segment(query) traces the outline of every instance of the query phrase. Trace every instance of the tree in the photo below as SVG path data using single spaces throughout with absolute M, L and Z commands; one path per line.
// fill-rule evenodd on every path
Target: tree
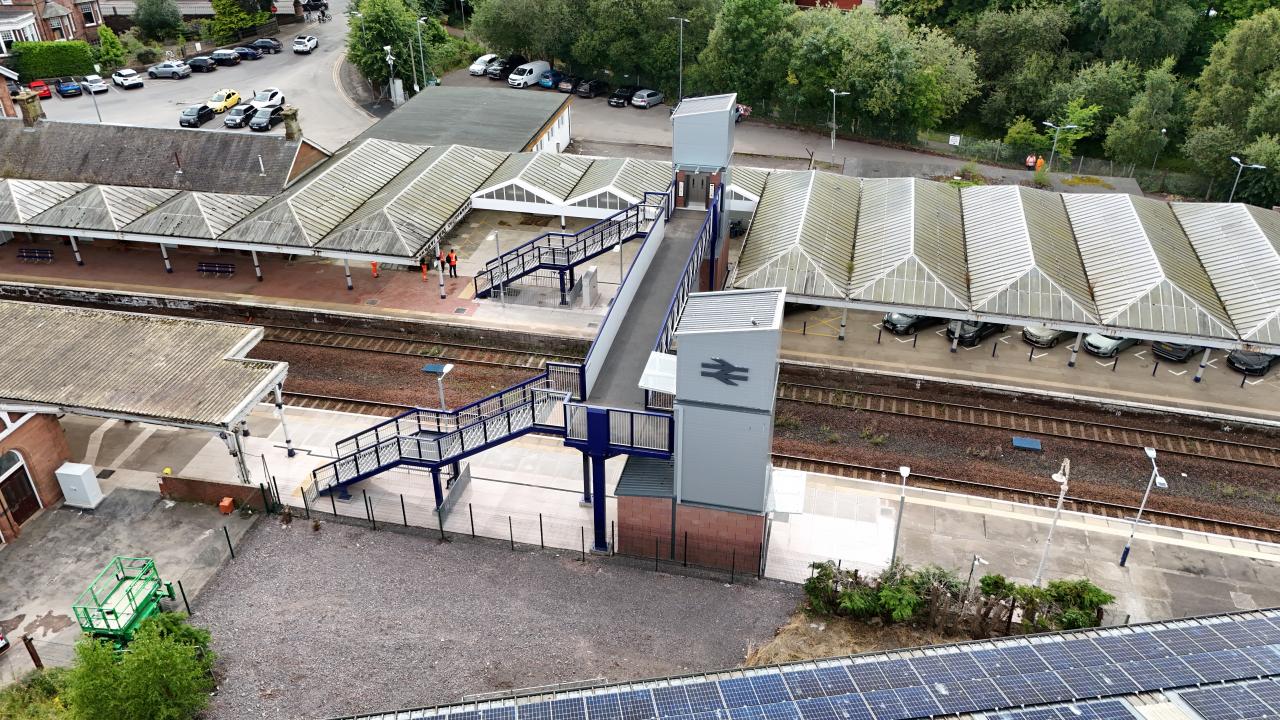
M 531 57 L 545 58 L 552 61 L 569 59 L 573 41 L 578 36 L 580 28 L 575 19 L 583 10 L 584 0 L 483 0 L 474 6 L 470 28 L 492 48 L 503 53 L 523 53 Z
M 209 30 L 215 38 L 223 39 L 236 38 L 241 32 L 258 26 L 266 22 L 269 14 L 260 12 L 251 15 L 238 0 L 211 0 L 214 13 L 208 24 Z
M 1162 151 L 1168 142 L 1166 130 L 1174 124 L 1181 91 L 1177 77 L 1173 74 L 1174 60 L 1171 56 L 1158 67 L 1145 73 L 1145 89 L 1135 96 L 1129 112 L 1118 119 L 1108 128 L 1104 147 L 1108 157 L 1126 163 L 1144 163 Z
M 1193 123 L 1199 129 L 1219 123 L 1225 124 L 1242 133 L 1250 116 L 1250 109 L 1269 86 L 1268 80 L 1276 77 L 1280 70 L 1280 9 L 1273 8 L 1237 23 L 1223 41 L 1214 46 L 1209 61 L 1197 83 L 1197 95 Z
M 183 26 L 181 14 L 174 0 L 138 0 L 135 6 L 133 18 L 135 24 L 146 39 L 159 40 L 165 40 L 176 36 Z
M 698 76 L 701 86 L 713 92 L 737 91 L 741 101 L 750 105 L 764 106 L 773 102 L 779 85 L 785 78 L 785 61 L 778 49 L 790 15 L 796 11 L 794 5 L 777 0 L 725 0 L 717 16 L 706 47 L 699 57 Z
M 1046 101 L 1041 110 L 1044 116 L 1049 116 L 1075 98 L 1082 98 L 1089 103 L 1099 105 L 1101 109 L 1097 120 L 1100 126 L 1108 125 L 1116 118 L 1124 114 L 1129 108 L 1134 96 L 1142 86 L 1142 71 L 1133 63 L 1123 59 L 1111 62 L 1099 61 L 1083 66 L 1071 79 L 1055 84 L 1046 97 Z
M 1109 60 L 1127 59 L 1144 68 L 1155 66 L 1169 56 L 1178 57 L 1186 47 L 1199 15 L 1187 0 L 1101 0 L 1101 17 L 1106 24 L 1106 32 L 1102 42 L 1102 56 Z
M 1280 72 L 1276 72 L 1270 79 L 1265 88 L 1257 95 L 1248 115 L 1245 128 L 1247 136 L 1253 136 L 1280 133 Z
M 418 58 L 416 43 L 418 18 L 406 5 L 404 0 L 360 0 L 361 17 L 352 19 L 348 33 L 347 46 L 348 60 L 374 87 L 382 88 L 387 86 L 391 77 L 385 47 L 390 45 L 395 69 L 395 76 L 403 81 L 404 87 L 411 88 L 413 83 L 412 58 Z
M 1268 134 L 1258 137 L 1244 149 L 1241 159 L 1247 163 L 1264 165 L 1265 169 L 1247 169 L 1241 175 L 1238 189 L 1235 195 L 1235 201 L 1250 203 L 1262 207 L 1271 207 L 1280 204 L 1280 174 L 1277 170 L 1280 166 L 1280 135 Z
M 1004 143 L 1010 146 L 1016 157 L 1020 157 L 1025 153 L 1040 155 L 1049 151 L 1051 139 L 1038 131 L 1037 125 L 1024 116 L 1020 116 L 1009 126 L 1004 139 Z
M 678 25 L 668 17 L 683 17 L 691 21 L 684 27 L 684 55 L 687 75 L 686 90 L 696 75 L 690 66 L 705 46 L 713 24 L 718 3 L 714 0 L 586 0 L 585 20 L 578 18 L 575 26 L 582 30 L 572 49 L 573 59 L 580 67 L 611 70 L 618 84 L 639 84 L 655 86 L 674 96 L 677 88 L 678 62 Z
M 1232 127 L 1219 123 L 1195 129 L 1182 146 L 1181 151 L 1184 157 L 1191 161 L 1200 173 L 1210 178 L 1219 180 L 1234 176 L 1236 167 L 1229 157 L 1240 153 L 1243 143 L 1239 134 Z
M 1083 98 L 1077 98 L 1070 101 L 1062 110 L 1054 124 L 1064 128 L 1070 124 L 1076 127 L 1057 131 L 1050 129 L 1050 142 L 1056 137 L 1056 148 L 1051 148 L 1057 157 L 1067 161 L 1073 157 L 1076 142 L 1092 135 L 1097 127 L 1097 117 L 1101 110 L 1100 106 L 1087 104 Z
M 96 62 L 101 65 L 104 72 L 109 72 L 123 66 L 126 58 L 126 51 L 122 43 L 110 27 L 103 25 L 98 30 L 99 43 L 94 52 Z

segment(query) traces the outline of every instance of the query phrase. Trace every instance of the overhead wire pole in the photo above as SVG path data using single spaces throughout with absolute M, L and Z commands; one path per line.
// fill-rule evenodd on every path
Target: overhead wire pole
M 686 18 L 673 16 L 666 18 L 671 21 L 677 21 L 679 28 L 678 53 L 679 57 L 678 74 L 678 91 L 677 104 L 684 99 L 683 90 L 683 32 L 684 26 L 690 21 Z
M 849 95 L 851 93 L 847 91 L 839 92 L 833 88 L 827 88 L 832 95 L 831 141 L 832 166 L 836 164 L 836 155 L 835 148 L 837 124 L 836 121 L 836 101 L 837 97 Z

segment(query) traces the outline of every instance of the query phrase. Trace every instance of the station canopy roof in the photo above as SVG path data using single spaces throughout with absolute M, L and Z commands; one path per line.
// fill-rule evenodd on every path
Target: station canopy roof
M 0 349 L 0 408 L 18 411 L 66 412 L 212 430 L 226 430 L 244 418 L 253 405 L 286 377 L 287 363 L 244 358 L 262 337 L 263 328 L 160 316 L 0 300 L 0 326 L 6 331 L 6 341 Z
M 1062 194 L 1015 186 L 956 187 L 919 178 L 853 179 L 818 171 L 774 171 L 768 175 L 732 283 L 737 289 L 785 286 L 789 293 L 827 304 L 1056 327 L 1225 347 L 1245 347 L 1280 352 L 1280 212 L 1238 204 L 1172 203 L 1124 194 Z

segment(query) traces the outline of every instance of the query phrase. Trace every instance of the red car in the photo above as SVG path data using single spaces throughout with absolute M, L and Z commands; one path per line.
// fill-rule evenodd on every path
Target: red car
M 42 80 L 35 80 L 28 84 L 28 89 L 37 94 L 39 98 L 44 99 L 51 98 L 52 92 L 49 86 Z

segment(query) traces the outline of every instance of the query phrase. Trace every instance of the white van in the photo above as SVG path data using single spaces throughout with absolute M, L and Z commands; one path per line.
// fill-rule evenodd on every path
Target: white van
M 533 61 L 522 65 L 513 70 L 508 79 L 508 84 L 512 87 L 521 88 L 538 84 L 542 74 L 551 69 L 550 63 L 546 61 Z

